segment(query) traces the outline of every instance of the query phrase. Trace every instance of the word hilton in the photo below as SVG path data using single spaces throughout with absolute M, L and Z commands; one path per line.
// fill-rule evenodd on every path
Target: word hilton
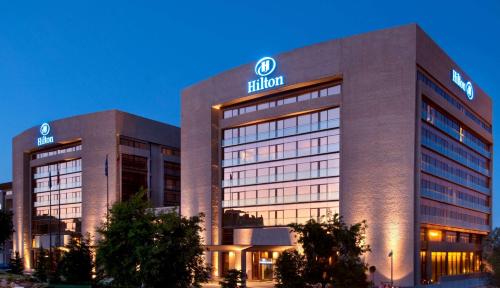
M 40 146 L 46 144 L 54 143 L 54 137 L 52 136 L 46 137 L 48 136 L 43 136 L 38 138 L 37 137 L 37 142 L 38 146 Z
M 283 76 L 279 76 L 272 78 L 268 79 L 267 77 L 260 77 L 259 79 L 251 81 L 248 82 L 248 93 L 251 93 L 266 89 L 271 88 L 278 86 L 284 85 L 284 80 Z

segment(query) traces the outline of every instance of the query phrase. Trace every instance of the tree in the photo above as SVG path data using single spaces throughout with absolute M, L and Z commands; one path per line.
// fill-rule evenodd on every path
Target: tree
M 155 217 L 155 234 L 153 247 L 148 248 L 148 252 L 143 254 L 145 258 L 141 259 L 141 265 L 145 287 L 164 287 L 168 283 L 175 283 L 175 287 L 201 287 L 200 283 L 208 281 L 210 270 L 205 264 L 204 266 L 202 239 L 200 235 L 202 231 L 201 224 L 203 221 L 203 214 L 190 218 L 180 217 L 176 212 L 161 214 Z
M 280 255 L 276 261 L 276 265 L 275 276 L 277 283 L 274 287 L 283 288 L 301 288 L 305 287 L 304 275 L 305 257 L 295 250 L 287 250 L 280 254 Z
M 10 259 L 10 267 L 11 273 L 16 274 L 23 274 L 24 270 L 24 263 L 23 258 L 20 257 L 19 252 L 15 252 L 15 256 L 14 257 Z
M 13 215 L 11 211 L 0 210 L 0 245 L 1 243 L 3 248 L 5 242 L 11 238 L 13 231 L 14 233 L 13 227 L 13 223 L 12 219 Z
M 307 283 L 325 283 L 333 284 L 334 287 L 368 287 L 369 283 L 366 276 L 366 272 L 368 268 L 367 264 L 361 260 L 361 256 L 370 250 L 369 245 L 365 244 L 365 236 L 367 227 L 366 220 L 349 226 L 345 224 L 339 215 L 335 214 L 333 217 L 329 217 L 323 222 L 318 222 L 314 220 L 310 220 L 305 224 L 295 224 L 289 225 L 298 236 L 298 241 L 302 246 L 305 255 L 304 278 Z
M 97 253 L 97 263 L 98 273 L 113 279 L 112 285 L 116 287 L 194 287 L 201 287 L 200 283 L 208 281 L 210 269 L 204 264 L 202 240 L 200 233 L 202 229 L 203 215 L 189 218 L 182 217 L 175 213 L 171 213 L 155 215 L 145 197 L 144 190 L 125 202 L 115 203 L 110 211 L 109 222 L 98 229 L 103 238 L 98 242 Z
M 127 201 L 115 203 L 112 207 L 109 214 L 109 223 L 105 223 L 98 231 L 103 237 L 99 242 L 96 253 L 96 261 L 99 270 L 109 277 L 113 279 L 112 286 L 121 287 L 138 287 L 142 285 L 141 270 L 141 259 L 145 259 L 150 250 L 153 245 L 154 231 L 154 215 L 149 208 L 148 202 L 144 200 L 146 193 L 142 190 Z
M 240 270 L 235 269 L 231 269 L 227 271 L 226 275 L 224 275 L 223 280 L 218 283 L 221 285 L 221 288 L 237 288 L 238 284 L 242 284 L 244 280 L 242 279 L 245 277 L 243 272 Z
M 491 276 L 490 280 L 492 285 L 495 287 L 500 287 L 500 228 L 496 227 L 490 234 L 487 239 L 484 249 L 485 258 L 489 264 L 491 271 Z
M 91 283 L 92 279 L 93 258 L 90 243 L 90 238 L 87 234 L 87 237 L 81 239 L 73 237 L 65 247 L 67 251 L 63 254 L 58 266 L 59 274 L 63 280 L 63 282 L 74 284 L 86 284 Z
M 34 275 L 38 280 L 42 282 L 47 282 L 50 271 L 50 263 L 47 254 L 45 250 L 41 245 L 38 250 L 38 253 L 35 265 L 35 271 Z

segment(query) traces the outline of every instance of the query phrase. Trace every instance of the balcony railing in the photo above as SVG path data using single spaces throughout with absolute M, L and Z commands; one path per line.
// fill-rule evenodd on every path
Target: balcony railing
M 422 140 L 422 144 L 427 147 L 442 154 L 447 156 L 468 167 L 475 170 L 480 173 L 484 174 L 486 176 L 490 176 L 489 170 L 476 164 L 472 162 L 466 158 L 450 149 L 447 149 L 441 146 L 425 137 L 423 137 Z
M 76 167 L 61 168 L 59 171 L 59 175 L 70 174 L 70 173 L 81 172 L 81 166 L 74 166 Z M 45 171 L 47 172 L 43 172 L 35 173 L 33 177 L 36 179 L 49 177 L 49 171 Z M 51 170 L 50 173 L 53 178 L 56 178 L 57 176 L 57 170 Z
M 490 189 L 486 187 L 473 183 L 467 180 L 450 173 L 437 168 L 427 163 L 423 162 L 422 165 L 422 170 L 426 172 L 442 178 L 444 178 L 450 181 L 470 188 L 475 190 L 489 195 L 490 193 Z
M 340 120 L 338 119 L 334 119 L 303 125 L 269 131 L 260 133 L 252 134 L 244 136 L 227 139 L 222 139 L 222 146 L 228 146 L 246 143 L 275 138 L 294 135 L 316 131 L 339 127 Z
M 459 206 L 466 208 L 472 209 L 486 213 L 491 213 L 491 208 L 486 206 L 471 202 L 462 200 L 455 197 L 451 197 L 438 192 L 427 189 L 421 189 L 421 195 L 432 199 L 435 200 Z
M 248 185 L 261 184 L 278 182 L 300 180 L 317 178 L 326 177 L 332 177 L 339 176 L 339 168 L 330 168 L 326 169 L 322 169 L 306 171 L 284 173 L 271 175 L 267 175 L 255 177 L 244 178 L 228 180 L 222 180 L 222 187 L 230 187 Z
M 34 207 L 40 207 L 52 205 L 50 206 L 56 206 L 60 204 L 66 204 L 79 203 L 82 201 L 82 197 L 80 196 L 78 197 L 76 197 L 61 199 L 60 203 L 58 200 L 46 201 L 40 201 L 34 202 Z
M 262 205 L 287 204 L 291 203 L 310 202 L 326 201 L 333 200 L 331 201 L 339 200 L 339 191 L 334 192 L 309 194 L 301 195 L 292 195 L 282 196 L 268 197 L 248 199 L 242 199 L 224 200 L 222 204 L 222 208 L 235 207 L 255 206 Z
M 57 185 L 52 185 L 52 189 L 50 190 L 54 191 L 66 189 L 77 188 L 81 187 L 82 182 L 74 182 L 70 183 Z M 35 187 L 34 189 L 34 193 L 46 192 L 49 191 L 49 186 L 44 186 L 42 187 Z
M 222 161 L 222 166 L 225 167 L 231 166 L 248 164 L 262 162 L 267 161 L 282 160 L 292 158 L 307 156 L 311 156 L 320 154 L 329 153 L 339 152 L 339 143 L 328 144 L 330 145 L 311 147 L 294 150 L 286 151 L 282 151 L 281 155 L 271 154 L 258 154 L 253 157 L 246 159 L 242 158 L 228 159 Z
M 478 230 L 489 231 L 490 229 L 489 225 L 480 224 L 472 223 L 467 222 L 449 218 L 436 216 L 422 215 L 421 216 L 421 222 L 424 223 L 441 225 L 445 226 L 449 226 L 458 228 L 462 228 Z

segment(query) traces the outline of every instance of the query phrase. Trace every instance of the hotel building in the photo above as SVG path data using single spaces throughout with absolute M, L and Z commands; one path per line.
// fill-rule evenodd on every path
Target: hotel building
M 404 287 L 459 281 L 473 281 L 481 265 L 481 243 L 491 230 L 492 108 L 491 98 L 417 25 L 408 25 L 313 45 L 259 60 L 225 72 L 185 89 L 182 94 L 182 185 L 181 214 L 188 216 L 202 212 L 206 214 L 205 240 L 208 248 L 207 259 L 213 265 L 216 278 L 232 267 L 245 271 L 251 280 L 271 280 L 276 259 L 283 250 L 296 247 L 296 242 L 286 225 L 295 222 L 301 223 L 339 212 L 346 223 L 368 221 L 367 241 L 372 250 L 364 259 L 376 268 L 377 283 L 391 278 L 391 259 L 387 255 L 392 251 L 394 285 Z
M 13 170 L 14 222 L 15 231 L 14 250 L 20 252 L 27 269 L 32 269 L 38 247 L 48 248 L 62 246 L 72 237 L 78 237 L 87 233 L 94 237 L 96 228 L 103 223 L 106 215 L 107 207 L 116 201 L 126 200 L 142 188 L 146 189 L 148 197 L 154 207 L 171 207 L 180 205 L 180 128 L 116 110 L 101 112 L 77 116 L 49 122 L 26 130 L 13 139 Z

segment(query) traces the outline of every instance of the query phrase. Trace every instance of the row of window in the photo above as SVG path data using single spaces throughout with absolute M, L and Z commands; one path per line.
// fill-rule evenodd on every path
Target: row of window
M 59 200 L 59 194 L 57 193 L 53 193 L 49 194 L 38 194 L 36 197 L 36 202 L 40 203 L 41 202 L 52 202 L 52 205 L 57 205 Z M 75 189 L 75 190 L 67 192 L 62 192 L 60 193 L 60 197 L 61 201 L 67 200 L 70 199 L 80 199 L 81 202 L 81 189 Z
M 323 207 L 319 208 L 310 208 L 288 209 L 280 210 L 246 211 L 228 209 L 224 211 L 223 218 L 223 227 L 252 227 L 275 226 L 282 226 L 294 223 L 304 223 L 312 219 L 313 219 L 319 222 L 326 220 L 326 218 L 338 212 L 338 208 L 328 207 Z
M 56 207 L 52 206 L 51 212 L 48 207 L 36 208 L 36 216 L 48 216 L 50 215 L 54 217 L 60 218 L 79 218 L 81 217 L 81 204 L 78 205 L 70 207 L 61 207 L 61 212 L 60 217 L 59 216 L 59 211 L 58 207 Z
M 170 156 L 180 156 L 180 150 L 178 148 L 168 147 L 163 147 L 161 148 L 161 152 L 163 155 Z
M 57 240 L 56 235 L 60 233 L 64 234 L 71 233 L 81 233 L 81 219 L 75 218 L 62 219 L 59 221 L 49 221 L 41 216 L 41 219 L 37 219 L 32 221 L 33 247 L 33 248 L 37 248 L 41 246 L 48 249 L 50 243 L 41 243 L 41 239 L 40 235 L 52 234 L 53 238 L 53 246 L 57 246 Z M 45 242 L 49 242 L 47 237 Z M 48 227 L 51 223 L 50 228 Z
M 72 160 L 48 165 L 39 166 L 34 169 L 34 179 L 51 176 L 55 178 L 57 174 L 62 175 L 81 171 L 82 165 L 82 159 L 76 159 Z
M 181 174 L 181 168 L 179 163 L 175 163 L 166 161 L 164 163 L 164 187 L 163 194 L 164 192 L 163 206 L 180 206 L 181 184 L 180 176 Z
M 149 146 L 147 142 L 142 141 L 134 139 L 128 137 L 120 136 L 119 142 L 120 140 L 120 145 L 122 145 L 134 148 L 146 150 L 149 149 Z
M 484 225 L 489 225 L 488 215 L 479 216 L 470 214 L 465 212 L 461 212 L 456 209 L 449 209 L 442 207 L 436 207 L 424 204 L 420 205 L 421 215 L 425 216 L 438 217 L 448 219 L 456 220 L 467 223 L 471 224 Z
M 37 159 L 44 158 L 56 155 L 67 153 L 71 152 L 80 151 L 82 148 L 81 144 L 76 145 L 72 144 L 72 146 L 60 148 L 48 151 L 32 154 L 32 159 Z
M 337 86 L 328 87 L 323 89 L 310 92 L 306 93 L 296 96 L 287 96 L 278 98 L 274 98 L 271 100 L 255 104 L 242 106 L 243 107 L 229 108 L 225 109 L 223 113 L 223 117 L 224 119 L 233 117 L 256 111 L 264 110 L 272 108 L 279 106 L 298 102 L 307 101 L 313 99 L 335 95 L 339 95 L 341 92 L 341 85 L 335 85 Z
M 467 274 L 481 271 L 481 256 L 479 253 L 469 252 L 433 252 L 421 251 L 420 256 L 422 267 L 421 273 L 422 277 L 422 284 L 429 284 L 439 282 L 442 276 L 453 275 Z M 431 253 L 430 257 L 431 263 L 431 275 L 427 275 L 426 267 L 427 263 L 427 253 Z
M 481 239 L 482 239 L 481 235 L 468 233 L 464 232 L 448 231 L 435 230 L 421 229 L 420 234 L 420 240 L 423 241 L 439 242 L 458 243 L 481 244 Z
M 461 111 L 469 118 L 479 125 L 485 130 L 491 134 L 492 130 L 491 125 L 490 125 L 483 121 L 468 109 L 463 106 L 458 100 L 447 93 L 436 84 L 419 71 L 418 70 L 417 76 L 418 74 L 418 79 L 431 88 L 439 95 L 448 102 Z
M 422 119 L 444 131 L 451 136 L 462 143 L 473 149 L 479 153 L 489 158 L 491 155 L 489 145 L 477 137 L 469 131 L 465 127 L 461 126 L 459 122 L 446 115 L 442 113 L 436 109 L 431 105 L 423 101 L 422 104 Z
M 58 180 L 56 177 L 52 177 L 51 180 L 51 186 L 55 186 L 58 184 L 62 185 L 69 186 L 69 184 L 77 183 L 81 183 L 82 177 L 81 178 L 81 173 L 75 173 L 77 174 L 72 174 L 64 175 L 60 176 Z M 49 181 L 48 177 L 43 179 L 38 179 L 36 182 L 36 188 L 49 187 Z M 59 179 L 59 184 L 58 182 Z
M 440 133 L 433 131 L 428 127 L 425 124 L 422 128 L 422 144 L 438 152 L 451 158 L 456 161 L 461 163 L 468 167 L 484 174 L 489 175 L 488 160 L 481 156 L 464 147 L 456 142 L 445 136 Z
M 300 115 L 263 123 L 244 126 L 236 128 L 224 129 L 222 145 L 225 146 L 234 145 L 287 136 L 339 127 L 339 123 L 340 111 L 338 107 L 326 110 Z
M 476 174 L 474 172 L 463 169 L 450 162 L 443 160 L 438 159 L 432 156 L 426 152 L 422 152 L 422 169 L 426 172 L 464 186 L 471 188 L 480 192 L 486 193 L 490 193 L 489 187 L 489 183 L 488 178 L 482 175 Z
M 436 200 L 445 202 L 469 208 L 478 209 L 484 212 L 489 212 L 489 202 L 488 197 L 478 194 L 474 195 L 470 193 L 459 190 L 459 188 L 450 186 L 446 186 L 427 179 L 421 178 L 421 185 L 422 195 Z
M 236 192 L 228 191 L 232 189 L 224 189 L 224 196 L 223 207 L 251 206 L 264 205 L 282 204 L 302 202 L 308 202 L 332 200 L 339 200 L 339 183 L 333 183 L 299 186 L 293 186 L 281 188 L 277 188 L 239 191 Z
M 337 152 L 339 151 L 339 138 L 338 131 L 331 131 L 338 135 L 325 136 L 316 138 L 293 141 L 280 144 L 275 144 L 263 146 L 255 148 L 249 148 L 241 150 L 230 149 L 234 151 L 226 149 L 223 151 L 230 151 L 224 153 L 223 167 L 237 165 L 276 160 L 307 156 L 326 153 Z
M 339 163 L 338 154 L 331 154 L 332 157 L 336 157 L 336 159 L 332 159 L 316 161 L 312 161 L 308 159 L 303 160 L 308 162 L 275 166 L 258 168 L 246 168 L 246 170 L 236 171 L 225 171 L 224 174 L 223 187 L 227 187 L 268 183 L 285 181 L 289 181 L 325 177 L 339 176 Z

